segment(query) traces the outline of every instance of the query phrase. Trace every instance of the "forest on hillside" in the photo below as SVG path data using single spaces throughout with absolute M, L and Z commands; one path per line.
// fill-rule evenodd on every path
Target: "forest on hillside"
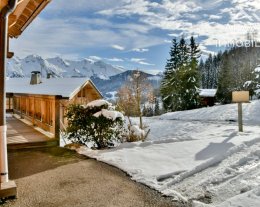
M 220 52 L 215 55 L 210 55 L 205 61 L 201 60 L 199 64 L 199 69 L 201 80 L 201 88 L 214 88 L 218 89 L 217 96 L 217 100 L 222 103 L 231 103 L 231 95 L 232 91 L 239 90 L 249 90 L 251 97 L 257 95 L 255 91 L 259 88 L 259 71 L 255 70 L 260 63 L 260 47 L 258 47 L 259 43 L 255 43 L 248 47 L 233 47 L 224 51 L 225 52 Z
M 232 98 L 232 91 L 249 90 L 251 98 L 259 98 L 260 84 L 260 66 L 258 67 L 260 63 L 260 43 L 253 41 L 248 45 L 232 47 L 213 55 L 211 53 L 204 61 L 201 57 L 201 52 L 197 43 L 194 37 L 191 37 L 189 41 L 182 37 L 179 39 L 173 39 L 169 54 L 170 56 L 166 63 L 163 79 L 161 83 L 160 91 L 164 108 L 166 111 L 187 110 L 200 107 L 199 88 L 206 89 L 217 89 L 216 100 L 218 102 L 224 104 L 230 103 Z

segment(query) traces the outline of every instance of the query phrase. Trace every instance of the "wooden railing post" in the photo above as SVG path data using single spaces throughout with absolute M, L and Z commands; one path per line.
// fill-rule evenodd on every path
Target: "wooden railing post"
M 57 139 L 60 144 L 60 102 L 59 98 L 55 97 L 55 111 L 54 109 L 55 113 L 55 126 L 54 124 L 55 130 L 55 139 Z

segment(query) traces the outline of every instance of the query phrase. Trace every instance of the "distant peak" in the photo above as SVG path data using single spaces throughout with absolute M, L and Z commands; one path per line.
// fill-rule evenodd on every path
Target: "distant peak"
M 35 54 L 33 54 L 26 56 L 25 59 L 44 59 L 40 56 Z

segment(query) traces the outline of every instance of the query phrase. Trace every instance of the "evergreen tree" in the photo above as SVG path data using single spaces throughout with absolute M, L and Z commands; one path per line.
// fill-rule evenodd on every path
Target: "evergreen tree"
M 164 107 L 166 111 L 172 111 L 173 107 L 172 87 L 170 80 L 171 78 L 175 76 L 175 71 L 178 66 L 180 61 L 179 58 L 179 52 L 178 43 L 176 39 L 173 39 L 172 41 L 172 45 L 169 53 L 170 55 L 170 59 L 168 59 L 166 64 L 164 73 L 164 77 L 161 83 L 161 86 L 160 91 L 162 96 L 163 104 Z
M 193 59 L 193 57 L 191 57 L 191 48 L 189 48 L 184 38 L 185 37 L 182 37 L 179 42 L 178 47 L 179 51 L 178 56 L 179 62 L 177 62 L 176 68 L 177 68 L 186 64 L 191 63 L 191 59 Z
M 217 88 L 218 84 L 218 77 L 220 68 L 221 58 L 221 52 L 217 53 L 219 54 L 213 56 L 213 62 L 212 77 L 212 88 L 215 89 Z
M 198 59 L 200 52 L 198 48 L 193 37 L 190 40 L 190 44 L 188 45 L 183 36 L 179 42 L 173 39 L 173 45 L 170 52 L 171 58 L 167 62 L 165 75 L 161 87 L 161 93 L 162 95 L 164 108 L 169 111 L 184 110 L 195 108 L 198 106 L 198 96 L 199 80 Z
M 230 103 L 232 99 L 232 87 L 231 79 L 232 81 L 232 76 L 230 68 L 230 63 L 227 52 L 224 52 L 222 58 L 222 68 L 220 72 L 219 79 L 220 80 L 218 80 L 220 84 L 218 86 L 217 95 L 217 99 L 222 103 L 227 104 L 225 103 Z
M 244 90 L 248 90 L 250 95 L 250 97 L 252 100 L 254 95 L 256 95 L 257 98 L 260 98 L 260 90 L 259 92 L 260 86 L 260 66 L 257 66 L 252 73 L 253 75 L 253 76 L 252 80 L 246 81 L 243 87 L 244 87 Z
M 200 81 L 200 88 L 206 88 L 206 78 L 205 69 L 205 65 L 203 59 L 200 59 L 199 67 Z
M 201 88 L 212 89 L 216 89 L 218 85 L 218 79 L 219 73 L 221 66 L 222 53 L 220 52 L 216 55 L 209 54 L 208 58 L 205 61 L 201 60 L 199 66 L 200 75 L 201 83 Z
M 201 54 L 199 47 L 199 45 L 197 45 L 193 36 L 192 36 L 190 40 L 190 49 L 189 51 L 190 55 L 189 59 L 190 57 L 190 62 L 192 66 L 192 67 L 197 68 L 198 66 L 198 59 L 200 58 Z
M 255 80 L 256 75 L 254 71 L 255 66 L 259 64 L 260 48 L 258 47 L 259 43 L 255 42 L 251 46 L 243 47 L 234 47 L 227 49 L 224 53 L 220 52 L 216 55 L 209 55 L 205 62 L 201 60 L 199 67 L 200 72 L 201 84 L 202 88 L 218 88 L 217 97 L 217 101 L 224 103 L 231 103 L 231 92 L 237 90 L 249 90 L 251 97 L 253 96 L 256 87 Z

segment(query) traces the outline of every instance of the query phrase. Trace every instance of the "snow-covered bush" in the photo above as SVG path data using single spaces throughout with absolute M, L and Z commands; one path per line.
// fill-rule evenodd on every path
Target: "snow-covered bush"
M 68 139 L 74 143 L 78 143 L 86 145 L 91 142 L 93 143 L 95 148 L 99 149 L 104 148 L 109 146 L 113 146 L 116 141 L 120 140 L 124 132 L 124 128 L 123 124 L 124 120 L 124 116 L 119 112 L 115 110 L 111 103 L 104 100 L 96 100 L 89 103 L 85 106 L 77 105 L 69 105 L 66 115 L 68 121 L 68 125 L 67 130 Z
M 127 141 L 130 142 L 140 141 L 144 141 L 145 137 L 146 137 L 146 133 L 145 130 L 141 129 L 138 125 L 129 125 L 129 132 L 127 137 Z

